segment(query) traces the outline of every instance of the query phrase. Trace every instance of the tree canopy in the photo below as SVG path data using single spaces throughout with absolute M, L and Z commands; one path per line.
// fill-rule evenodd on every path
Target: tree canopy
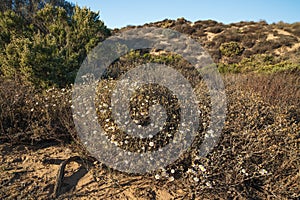
M 110 31 L 100 19 L 99 12 L 94 12 L 87 8 L 81 8 L 62 0 L 39 1 L 33 0 L 6 0 L 1 2 L 0 7 L 0 75 L 6 78 L 15 79 L 26 82 L 32 83 L 39 87 L 43 88 L 54 85 L 62 87 L 73 82 L 77 71 L 85 58 L 88 52 L 100 42 L 110 35 Z

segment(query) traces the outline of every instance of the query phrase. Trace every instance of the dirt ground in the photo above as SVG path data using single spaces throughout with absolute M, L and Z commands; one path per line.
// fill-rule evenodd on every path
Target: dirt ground
M 62 146 L 50 143 L 39 147 L 28 146 L 23 145 L 15 146 L 11 146 L 8 144 L 0 144 L 1 154 L 1 184 L 0 195 L 1 199 L 52 199 L 52 196 L 60 163 L 71 156 L 79 155 L 73 151 L 71 146 Z M 67 165 L 65 175 L 59 199 L 173 199 L 176 197 L 183 197 L 187 194 L 182 190 L 178 190 L 176 195 L 171 192 L 167 187 L 168 183 L 163 187 L 155 186 L 150 179 L 141 176 L 125 177 L 115 175 L 106 169 L 99 170 L 99 163 L 95 162 L 92 166 L 81 166 L 75 162 L 72 162 Z M 98 176 L 94 176 L 96 172 Z M 94 169 L 97 165 L 97 170 Z

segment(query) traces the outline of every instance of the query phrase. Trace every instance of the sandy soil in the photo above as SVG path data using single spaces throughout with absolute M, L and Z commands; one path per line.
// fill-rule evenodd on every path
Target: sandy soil
M 52 196 L 60 163 L 71 156 L 79 155 L 69 146 L 63 146 L 51 144 L 45 144 L 40 147 L 24 146 L 25 145 L 12 146 L 5 144 L 0 144 L 1 154 L 1 162 L 0 169 L 2 178 L 0 182 L 0 199 L 52 199 Z M 100 170 L 97 161 L 92 165 L 81 166 L 75 162 L 72 162 L 67 165 L 59 199 L 134 199 L 174 199 L 175 196 L 169 191 L 163 187 L 154 186 L 147 178 L 140 176 L 129 177 L 117 175 L 106 169 Z M 181 190 L 176 196 L 180 193 L 183 197 L 186 193 Z M 97 171 L 95 169 L 97 165 Z

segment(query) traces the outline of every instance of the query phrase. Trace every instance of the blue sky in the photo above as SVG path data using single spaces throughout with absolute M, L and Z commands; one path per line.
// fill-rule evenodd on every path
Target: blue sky
M 152 0 L 148 1 L 138 0 L 72 0 L 70 1 L 82 7 L 85 6 L 90 8 L 94 11 L 100 11 L 100 17 L 109 28 L 120 28 L 129 25 L 142 25 L 146 23 L 158 21 L 168 18 L 169 19 L 175 19 L 182 17 L 190 21 L 205 20 L 210 19 L 225 23 L 229 23 L 243 21 L 254 21 L 265 20 L 269 23 L 281 21 L 291 23 L 296 22 L 300 22 L 300 0 L 219 0 L 207 0 L 203 1 L 199 0 Z

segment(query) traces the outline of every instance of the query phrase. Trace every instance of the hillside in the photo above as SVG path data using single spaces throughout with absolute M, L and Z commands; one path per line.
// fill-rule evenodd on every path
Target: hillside
M 264 21 L 256 22 L 242 22 L 227 24 L 220 23 L 212 20 L 201 20 L 194 22 L 187 21 L 183 17 L 176 20 L 169 20 L 167 19 L 162 21 L 145 24 L 142 26 L 130 26 L 119 29 L 115 29 L 113 32 L 115 33 L 133 28 L 152 27 L 169 28 L 188 35 L 192 36 L 192 38 L 197 39 L 207 50 L 211 55 L 215 62 L 220 63 L 218 62 L 236 63 L 240 61 L 244 58 L 248 58 L 257 54 L 268 54 L 274 56 L 279 56 L 283 59 L 287 59 L 292 57 L 296 57 L 299 53 L 300 45 L 300 23 L 289 24 L 282 22 L 274 24 L 268 24 Z M 221 44 L 233 42 L 239 43 L 240 51 L 231 57 L 224 55 L 220 50 Z

